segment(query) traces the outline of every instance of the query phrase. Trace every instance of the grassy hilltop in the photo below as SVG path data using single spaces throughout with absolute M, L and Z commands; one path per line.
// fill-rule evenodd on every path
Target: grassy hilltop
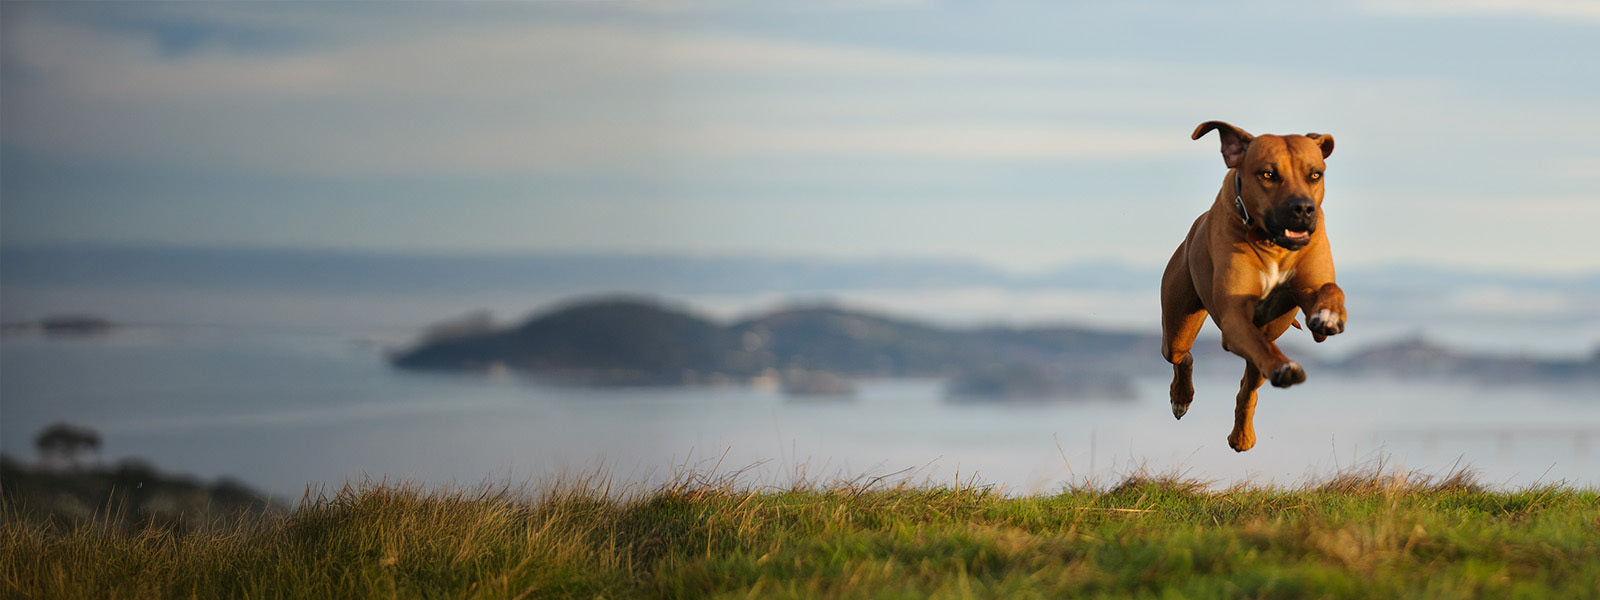
M 1596 597 L 1600 571 L 1600 492 L 1553 486 L 1512 491 L 1485 491 L 1460 474 L 1439 480 L 1381 472 L 1340 476 L 1298 489 L 1241 487 L 1218 492 L 1181 477 L 1132 476 L 1116 486 L 1083 487 L 1048 496 L 1008 497 L 988 488 L 841 484 L 761 491 L 693 475 L 656 490 L 626 495 L 612 492 L 601 477 L 537 489 L 425 490 L 402 484 L 368 483 L 308 498 L 283 517 L 216 521 L 202 530 L 109 527 L 95 521 L 63 522 L 31 518 L 26 507 L 6 505 L 0 532 L 0 596 L 11 598 L 541 598 L 805 598 L 828 597 L 953 598 L 1168 597 L 1199 598 Z

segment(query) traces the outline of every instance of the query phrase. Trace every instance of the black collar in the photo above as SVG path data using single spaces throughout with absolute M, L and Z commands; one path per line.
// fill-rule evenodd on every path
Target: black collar
M 1248 212 L 1242 198 L 1242 181 L 1241 177 L 1237 171 L 1235 171 L 1235 206 L 1238 212 L 1242 222 L 1247 229 L 1252 230 L 1259 231 L 1261 238 L 1261 242 L 1268 246 L 1276 246 L 1268 232 L 1263 228 L 1258 228 L 1252 227 L 1253 219 Z
M 1242 199 L 1242 179 L 1236 169 L 1235 174 L 1235 205 L 1238 211 L 1243 224 L 1248 227 L 1252 224 L 1252 218 L 1249 214 Z

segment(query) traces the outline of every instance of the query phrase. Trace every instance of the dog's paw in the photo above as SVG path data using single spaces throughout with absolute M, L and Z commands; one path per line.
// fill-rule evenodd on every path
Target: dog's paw
M 1175 419 L 1181 419 L 1188 411 L 1193 399 L 1194 391 L 1192 380 L 1188 374 L 1187 367 L 1182 367 L 1179 374 L 1174 379 L 1170 387 L 1170 403 Z
M 1249 450 L 1254 447 L 1256 440 L 1253 430 L 1236 430 L 1229 434 L 1227 439 L 1229 446 L 1237 452 L 1244 452 Z
M 1307 316 L 1307 325 L 1313 336 L 1315 341 L 1320 343 L 1330 336 L 1344 332 L 1345 321 L 1343 316 L 1330 309 L 1322 309 Z
M 1270 379 L 1271 383 L 1274 387 L 1284 388 L 1306 381 L 1306 375 L 1302 367 L 1295 362 L 1289 362 L 1275 369 L 1271 375 Z

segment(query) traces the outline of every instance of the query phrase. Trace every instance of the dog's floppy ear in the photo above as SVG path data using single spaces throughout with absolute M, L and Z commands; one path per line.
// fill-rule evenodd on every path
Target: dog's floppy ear
M 1323 157 L 1326 158 L 1330 156 L 1334 148 L 1334 137 L 1328 134 L 1308 133 L 1304 135 L 1319 144 Z
M 1241 163 L 1247 148 L 1253 139 L 1252 135 L 1241 129 L 1222 121 L 1208 121 L 1198 126 L 1192 135 L 1192 139 L 1197 140 L 1212 130 L 1218 130 L 1221 137 L 1221 151 L 1226 165 L 1230 168 L 1236 168 Z

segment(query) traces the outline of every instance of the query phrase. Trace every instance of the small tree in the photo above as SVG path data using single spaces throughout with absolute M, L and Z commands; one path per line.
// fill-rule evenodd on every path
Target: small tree
M 91 462 L 98 453 L 101 445 L 101 436 L 92 429 L 62 422 L 54 424 L 41 430 L 36 436 L 35 441 L 41 467 L 49 469 L 77 469 L 87 462 Z

